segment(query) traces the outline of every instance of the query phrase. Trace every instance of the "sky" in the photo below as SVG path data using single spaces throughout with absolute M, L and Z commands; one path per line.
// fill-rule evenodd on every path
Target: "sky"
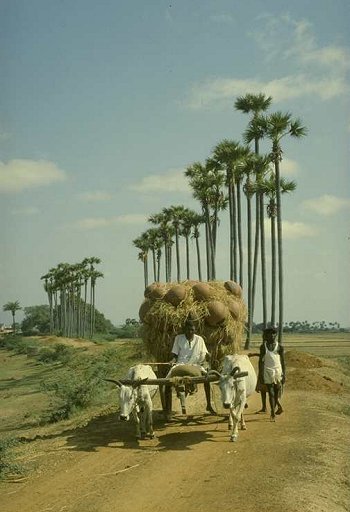
M 11 315 L 2 311 L 3 303 L 18 300 L 22 307 L 48 303 L 40 277 L 61 262 L 76 263 L 89 256 L 101 257 L 99 269 L 105 276 L 97 282 L 96 307 L 117 326 L 129 317 L 136 318 L 143 298 L 143 267 L 132 241 L 151 226 L 146 219 L 166 206 L 182 204 L 199 211 L 183 172 L 195 161 L 205 162 L 217 143 L 226 138 L 240 141 L 250 117 L 234 109 L 234 99 L 247 93 L 263 93 L 274 98 L 270 111 L 290 112 L 306 126 L 309 134 L 300 140 L 284 139 L 282 174 L 298 183 L 296 191 L 283 199 L 283 217 L 285 284 L 285 320 L 327 321 L 350 326 L 350 230 L 349 135 L 350 3 L 346 0 L 265 0 L 199 0 L 128 0 L 2 0 L 0 4 L 0 230 L 0 322 L 11 323 Z M 227 213 L 222 212 L 218 237 L 217 279 L 229 279 Z M 261 305 L 258 297 L 255 321 L 261 321 Z M 269 151 L 268 143 L 263 142 L 260 150 Z M 196 279 L 193 244 L 193 275 Z

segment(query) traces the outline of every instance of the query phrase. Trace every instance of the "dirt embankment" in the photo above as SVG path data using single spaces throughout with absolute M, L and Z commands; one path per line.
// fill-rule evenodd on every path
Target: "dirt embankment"
M 188 400 L 188 411 L 193 417 L 183 417 L 177 412 L 174 422 L 164 424 L 157 402 L 155 416 L 156 439 L 137 442 L 134 438 L 134 425 L 118 423 L 115 411 L 108 415 L 94 418 L 84 427 L 49 436 L 24 445 L 23 460 L 27 459 L 34 471 L 26 478 L 16 483 L 5 482 L 0 485 L 2 512 L 128 512 L 139 510 L 146 512 L 211 512 L 215 510 L 243 510 L 247 512 L 346 512 L 350 501 L 349 456 L 346 440 L 350 438 L 349 393 L 349 377 L 335 362 L 292 351 L 286 354 L 288 371 L 283 403 L 285 411 L 273 424 L 267 415 L 255 413 L 260 407 L 260 396 L 256 393 L 250 400 L 246 415 L 247 431 L 241 431 L 237 443 L 229 443 L 226 416 L 221 408 L 217 387 L 213 385 L 214 401 L 219 414 L 215 417 L 204 414 L 204 394 L 202 388 Z

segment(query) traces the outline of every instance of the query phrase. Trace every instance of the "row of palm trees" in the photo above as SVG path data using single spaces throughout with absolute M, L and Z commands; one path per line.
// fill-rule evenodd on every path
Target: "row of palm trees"
M 290 113 L 277 112 L 270 114 L 266 113 L 272 102 L 272 98 L 263 94 L 247 94 L 235 100 L 235 109 L 251 116 L 243 136 L 243 142 L 226 139 L 218 143 L 204 163 L 196 162 L 186 168 L 185 174 L 195 198 L 200 204 L 200 213 L 181 206 L 172 206 L 150 216 L 148 220 L 153 225 L 132 242 L 139 250 L 139 257 L 144 265 L 144 285 L 148 285 L 148 253 L 153 255 L 153 281 L 160 281 L 161 256 L 164 255 L 164 274 L 166 283 L 172 281 L 172 248 L 175 243 L 176 257 L 176 280 L 181 281 L 179 238 L 183 236 L 186 242 L 186 278 L 190 279 L 189 246 L 189 237 L 196 239 L 198 279 L 202 281 L 201 256 L 199 246 L 200 226 L 204 225 L 206 256 L 206 276 L 208 281 L 216 279 L 216 264 L 217 238 L 220 220 L 219 215 L 221 211 L 228 209 L 230 232 L 230 244 L 229 257 L 230 279 L 239 283 L 246 292 L 248 305 L 247 348 L 250 341 L 253 321 L 259 261 L 262 296 L 263 326 L 279 324 L 279 341 L 282 335 L 283 321 L 283 256 L 282 233 L 282 194 L 295 190 L 296 183 L 281 177 L 280 168 L 283 154 L 281 141 L 288 136 L 299 138 L 306 134 L 306 129 L 298 119 L 293 119 Z M 265 218 L 270 220 L 271 242 L 271 257 L 270 314 L 268 314 L 265 227 Z M 266 154 L 260 154 L 260 142 L 264 139 L 268 141 L 271 150 Z M 246 215 L 244 216 L 244 196 L 246 205 Z M 246 244 L 246 262 L 243 248 Z M 278 320 L 276 313 L 278 295 Z M 255 212 L 255 224 L 252 220 Z
M 63 336 L 93 337 L 95 329 L 95 303 L 96 285 L 97 279 L 103 277 L 102 273 L 96 269 L 96 265 L 100 264 L 101 260 L 96 257 L 90 257 L 85 259 L 80 263 L 75 264 L 59 263 L 56 267 L 49 270 L 46 274 L 41 277 L 44 283 L 44 288 L 47 294 L 50 311 L 50 333 L 60 332 Z

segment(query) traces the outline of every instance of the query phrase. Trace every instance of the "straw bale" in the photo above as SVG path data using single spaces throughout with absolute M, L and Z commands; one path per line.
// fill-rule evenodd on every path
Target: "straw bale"
M 241 286 L 237 283 L 233 281 L 226 281 L 224 284 L 225 288 L 236 297 L 242 297 L 242 290 Z
M 147 300 L 144 300 L 139 309 L 139 315 L 141 322 L 147 323 L 147 319 L 146 317 L 151 307 L 152 303 L 150 300 L 146 299 Z
M 227 306 L 232 317 L 237 320 L 239 319 L 240 311 L 240 306 L 239 302 L 235 301 L 236 300 L 229 299 L 228 303 L 227 301 Z
M 145 298 L 153 299 L 154 300 L 163 298 L 166 292 L 166 289 L 162 283 L 155 282 L 146 287 L 144 294 Z
M 178 306 L 184 299 L 186 294 L 186 287 L 183 285 L 179 284 L 170 288 L 167 292 L 164 297 L 164 300 L 174 306 Z
M 207 283 L 203 282 L 199 282 L 192 287 L 195 299 L 200 301 L 201 300 L 208 300 L 212 297 L 212 293 L 211 286 Z
M 213 281 L 209 283 L 200 283 L 196 281 L 184 281 L 178 284 L 170 283 L 160 283 L 166 292 L 163 298 L 155 300 L 146 299 L 140 308 L 140 319 L 142 323 L 141 335 L 148 351 L 158 362 L 170 361 L 173 342 L 176 335 L 182 333 L 185 321 L 189 318 L 194 322 L 196 333 L 203 337 L 211 356 L 211 366 L 215 368 L 219 367 L 224 355 L 240 351 L 244 332 L 247 310 L 242 298 L 228 294 L 223 281 Z M 198 300 L 196 292 L 199 284 L 204 285 L 210 290 L 209 300 Z M 222 311 L 221 323 L 214 323 L 221 320 L 211 320 L 213 312 L 213 304 L 217 303 L 216 309 Z M 167 299 L 177 297 L 172 303 Z M 181 298 L 179 302 L 179 291 L 181 291 Z M 233 316 L 231 309 L 235 312 Z
M 209 325 L 214 326 L 223 322 L 227 318 L 228 314 L 228 309 L 225 304 L 217 300 L 216 301 L 212 301 L 208 303 L 208 308 L 209 314 L 206 318 L 206 321 Z

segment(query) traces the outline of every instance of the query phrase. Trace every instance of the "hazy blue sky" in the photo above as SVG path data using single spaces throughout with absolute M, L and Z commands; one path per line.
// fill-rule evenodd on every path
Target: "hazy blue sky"
M 183 204 L 199 211 L 183 176 L 184 169 L 195 161 L 204 161 L 222 138 L 240 139 L 249 118 L 233 109 L 235 98 L 248 92 L 263 92 L 273 97 L 273 110 L 290 111 L 308 127 L 308 137 L 284 142 L 284 175 L 297 181 L 297 191 L 284 199 L 285 270 L 286 320 L 335 321 L 350 326 L 349 132 L 350 4 L 348 0 L 242 1 L 211 0 L 126 0 L 1 0 L 0 9 L 1 92 L 0 97 L 0 305 L 18 299 L 23 307 L 47 302 L 39 277 L 60 262 L 75 263 L 92 254 L 103 259 L 99 269 L 106 275 L 97 286 L 97 307 L 116 325 L 129 317 L 137 317 L 143 294 L 143 269 L 131 240 L 148 228 L 147 217 L 172 204 Z M 217 270 L 219 280 L 229 278 L 226 213 L 221 214 Z M 10 323 L 11 315 L 0 311 L 0 321 Z M 256 320 L 261 320 L 259 305 Z

